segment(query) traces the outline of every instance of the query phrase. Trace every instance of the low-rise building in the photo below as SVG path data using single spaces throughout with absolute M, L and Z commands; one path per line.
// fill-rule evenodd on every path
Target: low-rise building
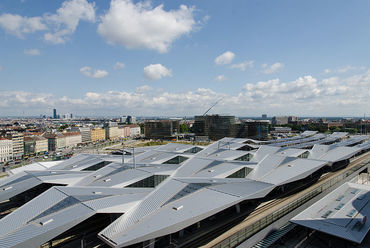
M 86 143 L 91 142 L 91 131 L 90 127 L 75 127 L 70 131 L 76 132 L 80 132 L 81 136 L 81 141 L 82 143 Z
M 4 137 L 0 137 L 0 162 L 5 162 L 11 160 L 13 157 L 13 144 L 12 140 L 8 139 Z
M 65 136 L 65 143 L 66 147 L 75 147 L 79 144 L 82 143 L 82 137 L 80 132 L 66 132 L 62 134 Z
M 94 128 L 92 129 L 91 130 L 91 140 L 92 142 L 101 141 L 106 139 L 106 134 L 105 129 L 101 128 Z

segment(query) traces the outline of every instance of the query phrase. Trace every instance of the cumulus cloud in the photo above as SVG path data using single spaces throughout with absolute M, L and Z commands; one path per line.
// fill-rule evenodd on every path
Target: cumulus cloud
M 157 51 L 161 53 L 166 53 L 174 41 L 183 35 L 188 34 L 194 30 L 196 23 L 193 16 L 194 8 L 184 5 L 180 5 L 179 9 L 166 11 L 162 4 L 155 7 L 153 7 L 150 1 L 137 2 L 136 4 L 131 0 L 112 0 L 108 11 L 101 17 L 101 21 L 98 27 L 98 33 L 109 43 L 122 45 L 129 49 L 144 48 Z
M 216 82 L 221 82 L 227 80 L 227 77 L 223 75 L 221 75 L 217 76 L 214 80 Z
M 232 69 L 238 69 L 242 71 L 246 71 L 247 68 L 253 68 L 254 66 L 254 61 L 245 61 L 243 62 L 238 64 L 234 64 L 229 67 Z
M 24 52 L 24 54 L 32 56 L 39 56 L 41 54 L 39 50 L 37 49 L 25 49 Z
M 44 40 L 51 43 L 56 44 L 64 43 L 68 40 L 70 35 L 74 33 L 78 25 L 80 20 L 91 22 L 95 22 L 95 3 L 90 3 L 86 0 L 69 0 L 62 3 L 61 7 L 57 10 L 55 14 L 46 13 L 42 16 L 32 17 L 23 17 L 19 15 L 11 14 L 7 13 L 0 15 L 0 27 L 10 34 L 16 35 L 20 38 L 24 38 L 24 34 L 31 33 L 38 31 L 47 31 L 44 35 Z
M 83 66 L 85 67 L 80 68 L 80 72 L 84 75 L 93 78 L 103 78 L 107 76 L 108 76 L 109 73 L 107 71 L 98 69 L 93 70 L 92 68 L 88 66 Z
M 345 73 L 353 71 L 362 71 L 366 69 L 364 66 L 356 66 L 348 65 L 346 66 L 340 67 L 336 69 L 326 69 L 324 70 L 324 74 L 335 73 Z
M 171 77 L 172 75 L 172 71 L 169 69 L 160 64 L 151 64 L 147 66 L 143 69 L 144 77 L 148 80 L 158 80 L 164 77 Z
M 215 58 L 214 63 L 218 65 L 222 65 L 229 64 L 231 63 L 235 56 L 235 54 L 234 53 L 230 51 L 227 51 Z
M 7 33 L 14 35 L 15 35 L 20 38 L 21 38 L 25 37 L 23 35 L 28 33 L 32 33 L 37 31 L 46 30 L 47 28 L 42 17 L 21 17 L 23 16 L 12 14 L 6 13 L 1 15 L 0 16 L 0 27 L 4 29 Z
M 65 43 L 69 36 L 74 33 L 78 25 L 80 20 L 91 22 L 95 22 L 95 3 L 90 3 L 85 0 L 70 0 L 62 3 L 62 6 L 57 10 L 56 14 L 46 14 L 44 17 L 45 21 L 52 27 L 53 31 L 49 32 L 44 35 L 44 39 L 49 42 L 56 44 Z
M 303 116 L 317 115 L 322 116 L 362 116 L 367 110 L 370 105 L 370 70 L 352 76 L 343 78 L 338 76 L 319 79 L 310 75 L 302 76 L 290 81 L 284 81 L 277 78 L 265 81 L 246 83 L 239 93 L 233 94 L 215 91 L 211 89 L 203 88 L 178 92 L 171 92 L 164 90 L 157 90 L 147 85 L 140 86 L 133 91 L 124 91 L 88 92 L 78 97 L 58 97 L 48 93 L 35 93 L 20 91 L 0 91 L 0 115 L 8 115 L 25 111 L 30 114 L 38 114 L 51 111 L 50 106 L 56 106 L 60 111 L 67 112 L 72 111 L 77 114 L 86 115 L 117 115 L 120 109 L 125 108 L 138 115 L 185 115 L 189 116 L 203 113 L 211 104 L 222 98 L 218 105 L 213 109 L 214 113 L 228 113 L 239 116 L 251 115 L 260 116 L 261 113 L 274 114 L 278 113 L 285 114 L 295 114 Z
M 147 85 L 141 85 L 143 86 L 136 87 L 136 92 L 140 92 L 141 93 L 152 91 L 153 89 L 151 86 Z
M 271 65 L 265 64 L 262 65 L 263 73 L 268 74 L 276 73 L 280 71 L 284 68 L 285 65 L 282 63 L 278 62 Z
M 123 69 L 125 66 L 126 65 L 122 62 L 116 62 L 114 66 L 115 71 L 116 70 Z

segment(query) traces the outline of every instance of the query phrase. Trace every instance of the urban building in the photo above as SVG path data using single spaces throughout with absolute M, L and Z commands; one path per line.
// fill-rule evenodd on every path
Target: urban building
M 76 147 L 77 145 L 82 143 L 82 137 L 80 132 L 66 132 L 62 134 L 65 136 L 65 143 L 67 148 L 70 147 Z
M 135 124 L 136 122 L 136 117 L 132 116 L 127 116 L 126 121 L 127 124 Z
M 48 150 L 48 139 L 45 138 L 41 136 L 27 136 L 25 137 L 24 138 L 24 151 L 25 155 L 37 154 L 41 154 L 47 152 Z
M 66 138 L 63 134 L 59 133 L 46 133 L 42 136 L 48 140 L 48 151 L 59 151 L 65 148 L 66 146 Z
M 138 125 L 133 124 L 129 126 L 130 130 L 129 136 L 133 137 L 140 136 L 141 134 L 141 129 L 139 125 Z
M 55 109 L 53 109 L 53 119 L 57 119 L 58 118 L 57 114 L 57 110 Z
M 14 131 L 10 131 L 12 132 L 7 132 L 6 135 L 7 138 L 12 140 L 13 152 L 13 159 L 15 160 L 19 160 L 23 158 L 24 152 L 24 137 L 23 133 Z
M 102 141 L 106 139 L 106 133 L 105 129 L 101 128 L 95 128 L 91 129 L 91 141 L 94 142 L 98 141 Z
M 262 120 L 267 120 L 267 114 L 262 114 Z
M 0 137 L 0 162 L 6 162 L 13 159 L 13 144 L 12 140 L 4 137 Z
M 156 139 L 169 139 L 173 137 L 179 132 L 179 121 L 177 120 L 162 120 L 160 121 L 149 121 L 145 122 L 144 127 L 145 138 Z
M 272 118 L 272 125 L 283 125 L 288 124 L 289 117 L 287 116 L 275 116 L 273 117 Z
M 90 127 L 79 127 L 78 130 L 81 134 L 81 141 L 82 143 L 86 143 L 91 142 L 91 131 Z
M 107 126 L 105 127 L 106 139 L 108 139 L 113 140 L 119 138 L 120 136 L 119 130 L 118 126 Z
M 239 136 L 238 133 L 240 129 L 240 125 L 236 125 L 235 116 L 208 115 L 203 116 L 195 116 L 195 121 L 193 126 L 193 130 L 196 136 L 208 136 L 209 139 L 216 140 L 220 139 L 224 137 L 235 137 Z

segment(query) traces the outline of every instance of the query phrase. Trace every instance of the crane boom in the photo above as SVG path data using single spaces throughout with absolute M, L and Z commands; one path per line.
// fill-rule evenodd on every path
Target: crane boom
M 222 100 L 222 98 L 218 100 L 201 116 L 204 116 L 216 105 Z

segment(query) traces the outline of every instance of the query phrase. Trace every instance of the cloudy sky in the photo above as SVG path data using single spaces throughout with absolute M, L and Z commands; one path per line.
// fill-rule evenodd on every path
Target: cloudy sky
M 239 116 L 282 115 L 315 116 L 357 116 L 370 115 L 370 0 L 320 0 L 302 1 L 290 0 L 243 0 L 237 1 L 207 0 L 154 0 L 150 1 L 116 0 L 107 1 L 79 0 L 1 0 L 0 8 L 0 116 L 38 115 L 43 114 L 51 115 L 53 107 L 59 112 L 85 116 L 119 115 L 154 116 L 189 116 L 201 114 L 216 101 L 222 99 L 210 113 L 231 114 Z

